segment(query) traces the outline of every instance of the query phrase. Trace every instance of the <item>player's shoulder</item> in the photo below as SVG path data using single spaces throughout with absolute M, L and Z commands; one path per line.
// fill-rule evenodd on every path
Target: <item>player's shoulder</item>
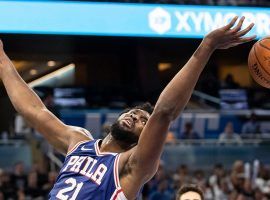
M 87 129 L 80 127 L 74 126 L 70 126 L 70 128 L 74 135 L 72 136 L 77 137 L 83 137 L 85 141 L 86 140 L 94 140 L 94 139 L 91 133 Z
M 93 141 L 94 139 L 91 133 L 87 130 L 81 127 L 73 126 L 69 126 L 69 130 L 70 134 L 68 134 L 69 138 L 69 146 L 66 155 L 74 149 L 79 144 L 83 142 L 83 143 L 89 141 Z

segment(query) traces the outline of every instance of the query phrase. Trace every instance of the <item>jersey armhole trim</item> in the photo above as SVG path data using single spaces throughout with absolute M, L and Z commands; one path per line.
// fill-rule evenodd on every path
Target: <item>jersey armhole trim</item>
M 72 149 L 67 152 L 66 156 L 67 156 L 74 152 L 81 144 L 91 141 L 92 140 L 85 140 L 81 141 L 75 144 L 72 148 Z
M 120 188 L 116 188 L 116 189 L 113 194 L 111 198 L 109 199 L 112 200 L 128 200 L 125 196 L 122 189 Z
M 119 162 L 121 154 L 118 154 L 115 159 L 114 164 L 114 180 L 116 189 L 114 193 L 111 198 L 113 200 L 127 200 L 127 199 L 122 189 L 120 184 L 119 173 Z
M 115 186 L 116 188 L 120 188 L 121 186 L 120 187 L 119 174 L 119 164 L 120 154 L 118 154 L 115 159 L 114 166 L 114 178 Z

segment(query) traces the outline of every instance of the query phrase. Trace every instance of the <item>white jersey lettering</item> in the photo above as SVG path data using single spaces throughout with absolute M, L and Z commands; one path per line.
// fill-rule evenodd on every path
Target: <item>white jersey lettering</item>
M 95 172 L 91 178 L 91 179 L 97 183 L 99 186 L 101 183 L 101 181 L 107 170 L 107 168 L 104 164 L 100 164 Z
M 72 156 L 66 166 L 63 170 L 64 171 L 66 171 L 68 167 L 74 165 L 77 161 L 79 158 L 79 156 Z
M 71 156 L 66 166 L 63 170 L 64 171 L 69 171 L 79 173 L 84 176 L 92 180 L 97 184 L 100 185 L 103 178 L 107 170 L 107 169 L 106 165 L 102 164 L 99 164 L 95 170 L 93 170 L 94 166 L 96 165 L 98 161 L 97 160 L 87 156 Z
M 86 158 L 87 157 L 84 156 L 80 157 L 70 170 L 75 172 L 79 172 L 80 170 L 80 168 L 82 164 Z

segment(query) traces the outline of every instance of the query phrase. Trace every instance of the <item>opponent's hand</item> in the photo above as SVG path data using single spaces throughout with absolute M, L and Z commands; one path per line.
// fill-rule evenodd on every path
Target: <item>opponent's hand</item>
M 241 30 L 241 28 L 245 19 L 245 17 L 241 17 L 241 18 L 238 23 L 234 28 L 234 26 L 238 18 L 237 16 L 231 20 L 229 24 L 226 25 L 211 32 L 205 36 L 204 41 L 210 47 L 214 49 L 212 50 L 219 49 L 225 49 L 236 46 L 240 44 L 245 43 L 251 41 L 256 38 L 256 35 L 251 36 L 247 37 L 242 37 L 244 36 L 251 30 L 254 25 L 254 23 L 249 24 L 245 29 Z

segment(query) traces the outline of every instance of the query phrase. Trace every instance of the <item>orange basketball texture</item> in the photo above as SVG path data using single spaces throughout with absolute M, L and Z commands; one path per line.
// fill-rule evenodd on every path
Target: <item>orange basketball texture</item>
M 254 44 L 249 54 L 248 59 L 248 65 L 250 73 L 254 80 L 263 87 L 270 88 L 270 37 L 265 37 Z

